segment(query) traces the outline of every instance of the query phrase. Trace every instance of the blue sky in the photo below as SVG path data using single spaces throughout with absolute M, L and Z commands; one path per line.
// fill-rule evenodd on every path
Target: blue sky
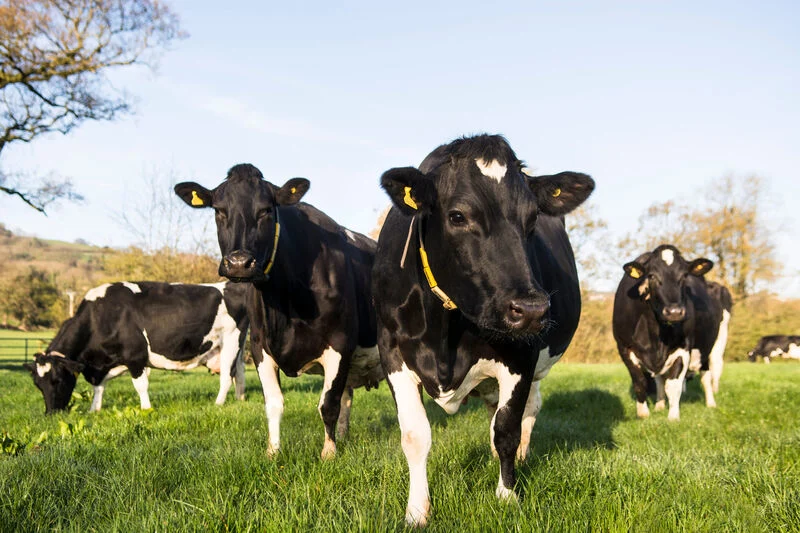
M 305 198 L 351 229 L 368 232 L 387 200 L 377 185 L 380 173 L 394 166 L 417 165 L 434 147 L 461 135 L 480 132 L 504 133 L 517 153 L 540 173 L 574 170 L 592 174 L 598 186 L 591 200 L 616 236 L 635 228 L 641 211 L 654 202 L 691 195 L 711 179 L 730 173 L 757 173 L 769 181 L 771 193 L 764 209 L 781 232 L 776 239 L 786 275 L 772 289 L 799 297 L 800 219 L 794 211 L 800 185 L 800 3 L 792 2 L 526 2 L 491 5 L 485 2 L 403 2 L 386 6 L 378 2 L 213 2 L 184 0 L 171 2 L 191 36 L 165 55 L 157 73 L 140 68 L 113 75 L 114 83 L 130 92 L 138 101 L 136 115 L 117 122 L 86 124 L 67 136 L 55 135 L 4 150 L 3 168 L 58 172 L 71 177 L 87 201 L 80 205 L 62 204 L 45 218 L 11 197 L 0 196 L 0 222 L 34 235 L 71 241 L 80 237 L 98 245 L 125 246 L 133 240 L 111 218 L 133 202 L 147 170 L 157 167 L 213 188 L 234 163 L 251 162 L 276 184 L 296 175 L 310 178 L 313 187 Z M 627 258 L 609 256 L 609 261 L 621 265 Z M 198 226 L 212 213 L 197 214 Z

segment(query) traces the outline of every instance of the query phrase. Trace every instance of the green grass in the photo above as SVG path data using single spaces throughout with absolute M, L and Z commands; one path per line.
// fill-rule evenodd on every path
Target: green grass
M 90 387 L 81 379 L 73 411 L 45 418 L 43 401 L 27 373 L 0 364 L 0 432 L 5 436 L 0 463 L 0 531 L 404 531 L 403 515 L 407 492 L 407 468 L 400 446 L 394 406 L 386 383 L 376 391 L 356 391 L 350 435 L 340 443 L 335 461 L 319 461 L 323 430 L 316 410 L 321 378 L 283 379 L 286 403 L 280 456 L 273 461 L 266 457 L 267 429 L 258 379 L 248 370 L 247 402 L 213 406 L 218 380 L 204 371 L 151 373 L 151 397 L 155 411 L 141 412 L 130 380 L 123 376 L 109 383 L 102 413 L 87 415 Z M 557 364 L 543 385 L 544 406 L 534 429 L 532 458 L 519 468 L 520 504 L 503 504 L 494 499 L 499 464 L 491 457 L 488 441 L 488 411 L 474 399 L 452 418 L 427 400 L 434 440 L 428 467 L 433 506 L 429 531 L 800 531 L 800 365 L 781 362 L 771 365 L 727 364 L 716 410 L 705 409 L 698 379 L 689 384 L 678 423 L 667 423 L 666 412 L 653 413 L 650 419 L 637 421 L 628 376 L 622 365 Z

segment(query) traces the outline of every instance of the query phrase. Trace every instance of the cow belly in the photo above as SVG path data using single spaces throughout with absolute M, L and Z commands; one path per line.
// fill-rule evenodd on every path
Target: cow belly
M 161 369 L 180 371 L 192 369 L 205 364 L 207 360 L 211 357 L 213 350 L 208 352 L 198 355 L 190 359 L 182 360 L 173 360 L 160 354 L 150 351 L 148 354 L 148 361 L 150 366 Z
M 373 388 L 378 386 L 379 382 L 385 378 L 385 374 L 381 365 L 379 353 L 377 346 L 366 348 L 358 346 L 353 354 L 351 364 L 348 375 L 348 380 L 347 385 L 354 388 L 365 387 L 368 389 Z

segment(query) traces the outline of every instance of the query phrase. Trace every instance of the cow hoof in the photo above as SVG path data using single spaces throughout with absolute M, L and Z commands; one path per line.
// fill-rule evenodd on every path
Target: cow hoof
M 429 503 L 425 502 L 423 510 L 416 507 L 407 507 L 405 518 L 407 524 L 412 527 L 419 528 L 427 526 L 427 518 L 429 507 Z
M 716 402 L 714 401 L 709 401 L 711 402 L 707 402 L 706 404 L 708 408 L 716 408 L 717 406 Z
M 267 454 L 269 458 L 274 458 L 279 452 L 279 447 L 274 445 L 270 444 L 267 449 Z
M 326 440 L 321 453 L 321 459 L 325 461 L 326 460 L 331 460 L 335 457 L 336 451 L 336 447 L 334 441 Z
M 528 445 L 525 447 L 519 447 L 516 454 L 516 459 L 518 463 L 522 463 L 526 461 L 528 455 L 529 449 Z M 495 457 L 497 457 L 496 452 L 495 453 Z
M 665 409 L 666 407 L 666 402 L 663 400 L 659 401 L 657 401 L 654 406 L 654 410 L 656 411 L 660 411 Z
M 637 403 L 637 417 L 641 419 L 647 418 L 651 415 L 650 414 L 649 410 L 646 404 L 641 403 Z
M 501 484 L 499 484 L 496 490 L 496 496 L 500 501 L 509 502 L 518 502 L 518 496 L 513 489 L 509 489 Z
M 668 421 L 673 422 L 677 422 L 680 420 L 680 416 L 679 413 L 669 413 L 668 416 Z

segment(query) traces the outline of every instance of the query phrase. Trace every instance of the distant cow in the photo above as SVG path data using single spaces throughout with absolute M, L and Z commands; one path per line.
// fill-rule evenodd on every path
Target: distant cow
M 293 178 L 280 188 L 266 181 L 257 167 L 242 163 L 231 168 L 225 181 L 211 191 L 195 183 L 179 183 L 174 190 L 189 205 L 196 208 L 212 207 L 215 211 L 219 243 L 222 257 L 218 272 L 232 280 L 251 282 L 247 302 L 251 325 L 251 352 L 263 387 L 269 430 L 269 455 L 276 453 L 280 446 L 279 431 L 284 402 L 278 378 L 278 368 L 290 377 L 322 368 L 324 380 L 319 409 L 325 428 L 325 439 L 321 454 L 323 459 L 335 456 L 336 428 L 341 436 L 347 429 L 353 387 L 374 386 L 384 377 L 377 350 L 375 316 L 369 291 L 375 244 L 371 239 L 345 229 L 313 206 L 298 202 L 310 187 L 307 179 Z
M 149 367 L 171 370 L 186 370 L 211 362 L 220 369 L 220 387 L 216 403 L 224 403 L 234 375 L 236 383 L 236 397 L 243 400 L 245 388 L 243 349 L 248 323 L 245 302 L 245 288 L 229 282 L 200 285 L 147 282 L 120 282 L 98 286 L 88 291 L 74 317 L 66 320 L 45 353 L 35 354 L 35 361 L 26 365 L 44 396 L 47 413 L 67 408 L 79 373 L 95 388 L 90 411 L 100 411 L 105 385 L 108 380 L 125 372 L 130 372 L 143 409 L 151 408 L 148 392 Z
M 638 417 L 650 416 L 646 398 L 648 377 L 654 378 L 657 392 L 655 410 L 665 408 L 665 393 L 669 403 L 668 419 L 677 421 L 680 416 L 679 403 L 686 373 L 692 365 L 701 371 L 701 379 L 708 407 L 716 407 L 714 394 L 718 389 L 732 301 L 729 292 L 724 287 L 707 284 L 703 276 L 714 266 L 710 260 L 702 258 L 687 262 L 673 245 L 662 245 L 624 265 L 625 272 L 616 292 L 613 315 L 613 332 L 620 355 L 632 378 Z
M 380 183 L 394 203 L 380 234 L 373 277 L 373 295 L 378 314 L 380 354 L 396 404 L 403 448 L 409 467 L 410 481 L 405 521 L 418 526 L 426 524 L 430 507 L 426 465 L 432 442 L 431 429 L 421 397 L 422 388 L 449 414 L 455 413 L 466 396 L 474 389 L 497 408 L 490 425 L 490 445 L 500 460 L 500 476 L 495 494 L 501 499 L 515 499 L 515 456 L 521 460 L 528 454 L 531 431 L 541 405 L 539 383 L 564 353 L 577 327 L 581 306 L 578 278 L 563 216 L 581 204 L 595 188 L 591 177 L 573 172 L 531 178 L 503 136 L 482 135 L 453 141 L 434 150 L 418 167 L 393 168 L 384 173 Z
M 762 357 L 765 363 L 770 363 L 771 358 L 778 357 L 790 359 L 800 359 L 800 336 L 770 335 L 761 338 L 754 349 L 748 353 L 748 358 L 751 362 L 755 362 L 758 356 Z

